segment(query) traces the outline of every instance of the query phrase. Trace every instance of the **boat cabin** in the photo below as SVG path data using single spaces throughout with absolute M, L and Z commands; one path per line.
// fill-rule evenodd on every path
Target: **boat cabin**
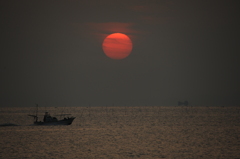
M 43 119 L 43 122 L 50 122 L 57 121 L 59 120 L 55 117 L 51 117 L 51 115 L 47 112 L 46 111 Z

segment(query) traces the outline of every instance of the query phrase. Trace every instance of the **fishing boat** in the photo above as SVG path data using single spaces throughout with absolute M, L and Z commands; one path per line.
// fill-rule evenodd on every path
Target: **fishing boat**
M 73 121 L 76 118 L 74 117 L 64 117 L 64 119 L 59 120 L 55 117 L 53 117 L 47 112 L 46 111 L 43 119 L 43 121 L 38 121 L 38 104 L 37 107 L 36 115 L 30 115 L 32 114 L 27 115 L 33 117 L 35 121 L 34 120 L 34 125 L 71 125 Z M 63 114 L 60 116 L 67 115 L 71 115 L 69 114 Z

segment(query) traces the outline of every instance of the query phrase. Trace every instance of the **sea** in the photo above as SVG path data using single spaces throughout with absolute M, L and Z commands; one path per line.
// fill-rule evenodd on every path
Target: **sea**
M 63 118 L 65 114 L 70 114 L 76 118 L 71 125 L 45 126 L 37 126 L 33 125 L 34 119 L 29 114 L 36 114 L 36 107 L 6 107 L 0 108 L 0 159 L 33 159 L 47 159 L 63 159 L 117 159 L 139 158 L 150 159 L 166 158 L 187 159 L 199 158 L 210 159 L 240 159 L 240 107 L 217 106 L 213 107 L 201 106 L 131 106 L 95 107 L 39 107 L 38 112 L 39 120 L 42 120 L 44 113 L 48 112 L 59 119 Z

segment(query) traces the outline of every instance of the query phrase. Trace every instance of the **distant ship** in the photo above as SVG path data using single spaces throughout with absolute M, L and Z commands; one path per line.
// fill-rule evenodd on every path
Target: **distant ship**
M 38 104 L 37 107 L 36 115 L 28 115 L 28 116 L 34 117 L 35 121 L 34 120 L 34 125 L 71 125 L 72 123 L 75 118 L 76 117 L 68 117 L 61 120 L 59 120 L 55 117 L 53 117 L 47 112 L 46 111 L 43 119 L 43 121 L 38 121 Z M 69 114 L 61 114 L 64 115 L 71 115 Z

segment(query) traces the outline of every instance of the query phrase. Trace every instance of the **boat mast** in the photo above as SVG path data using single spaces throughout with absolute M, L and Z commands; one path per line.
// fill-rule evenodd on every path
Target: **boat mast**
M 38 120 L 38 104 L 36 104 L 36 123 Z

